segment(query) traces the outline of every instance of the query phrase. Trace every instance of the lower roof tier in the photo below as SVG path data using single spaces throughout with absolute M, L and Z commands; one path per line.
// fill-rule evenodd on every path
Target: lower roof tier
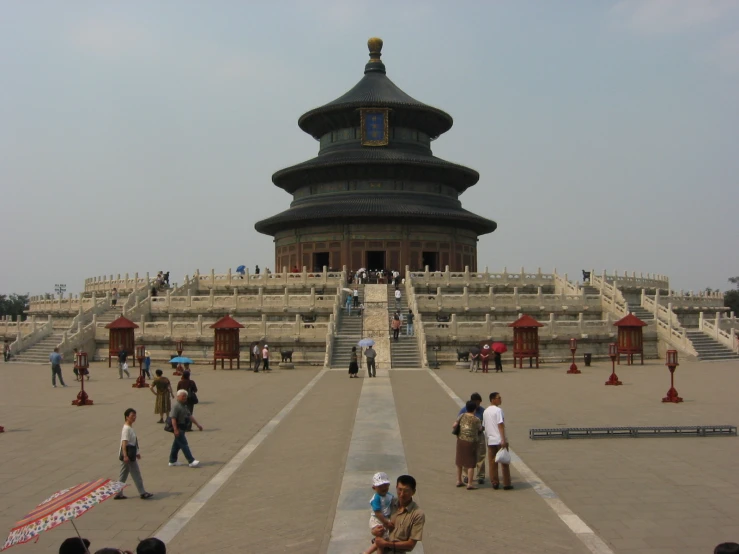
M 279 231 L 286 228 L 307 226 L 324 223 L 328 221 L 335 222 L 356 223 L 360 221 L 397 221 L 462 227 L 473 230 L 479 235 L 493 232 L 498 227 L 496 222 L 474 214 L 441 197 L 405 193 L 383 194 L 361 194 L 354 193 L 327 196 L 308 202 L 302 202 L 281 213 L 256 223 L 255 228 L 258 232 L 273 236 Z

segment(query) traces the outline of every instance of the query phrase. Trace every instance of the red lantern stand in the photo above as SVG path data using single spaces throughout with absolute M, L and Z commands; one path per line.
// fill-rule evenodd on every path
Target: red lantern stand
M 628 365 L 633 365 L 633 358 L 634 354 L 640 354 L 641 358 L 641 365 L 644 365 L 643 342 L 643 329 L 647 324 L 631 313 L 613 324 L 618 327 L 618 338 L 617 342 L 619 355 L 617 360 L 620 365 L 620 354 L 626 354 Z
M 215 331 L 214 342 L 214 371 L 217 365 L 217 360 L 221 359 L 221 366 L 224 370 L 224 360 L 228 359 L 230 362 L 230 369 L 233 369 L 233 359 L 237 359 L 237 369 L 240 369 L 240 353 L 239 330 L 245 327 L 228 315 L 227 315 L 211 326 Z
M 139 326 L 124 316 L 121 316 L 104 327 L 109 330 L 109 367 L 111 367 L 112 359 L 116 358 L 121 350 L 125 350 L 132 357 L 135 368 L 135 346 L 134 330 Z
M 581 374 L 581 372 L 578 368 L 575 362 L 575 355 L 577 348 L 577 338 L 570 338 L 570 348 L 572 356 L 572 363 L 567 373 L 570 374 Z
M 615 343 L 609 343 L 609 355 L 612 361 L 612 373 L 608 381 L 605 382 L 605 385 L 613 385 L 615 386 L 623 384 L 618 378 L 615 372 L 615 363 L 618 356 L 618 345 Z
M 184 349 L 183 340 L 178 340 L 175 344 L 175 349 L 179 358 L 181 356 Z M 174 376 L 182 376 L 184 371 L 184 366 L 179 362 L 176 369 L 173 373 Z
M 150 385 L 146 383 L 146 381 L 143 367 L 144 363 L 144 360 L 146 356 L 145 352 L 146 348 L 145 345 L 137 345 L 136 348 L 136 358 L 139 362 L 140 371 L 140 375 L 132 385 L 132 388 L 149 388 Z
M 78 369 L 80 377 L 81 390 L 78 394 L 76 399 L 72 401 L 72 405 L 80 406 L 93 405 L 93 401 L 88 396 L 84 389 L 84 374 L 88 371 L 89 365 L 88 356 L 86 352 L 77 352 L 75 359 L 75 365 Z
M 666 353 L 666 364 L 669 369 L 671 377 L 671 386 L 668 391 L 667 396 L 662 399 L 662 403 L 677 403 L 684 402 L 682 398 L 678 396 L 678 393 L 674 387 L 674 372 L 678 365 L 678 355 L 676 350 L 668 350 Z
M 524 314 L 516 321 L 508 325 L 513 328 L 514 333 L 513 342 L 513 348 L 514 368 L 516 367 L 517 359 L 520 361 L 520 367 L 523 368 L 523 359 L 529 357 L 529 367 L 532 367 L 532 358 L 536 358 L 536 368 L 539 368 L 539 347 L 538 328 L 544 326 L 531 316 Z

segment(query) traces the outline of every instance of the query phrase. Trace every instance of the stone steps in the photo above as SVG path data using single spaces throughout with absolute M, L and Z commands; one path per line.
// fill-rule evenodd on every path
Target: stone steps
M 698 354 L 698 359 L 702 361 L 733 360 L 739 359 L 739 355 L 735 354 L 729 349 L 702 331 L 698 330 L 686 330 L 687 337 L 690 340 Z
M 336 327 L 330 364 L 332 368 L 343 368 L 348 369 L 351 358 L 351 351 L 352 347 L 357 346 L 358 359 L 360 355 L 360 348 L 356 345 L 362 337 L 363 322 L 362 317 L 359 317 L 356 309 L 352 308 L 352 315 L 347 315 L 346 307 L 342 306 L 336 323 Z M 363 304 L 364 298 L 364 286 L 358 286 L 359 302 Z
M 405 335 L 407 327 L 405 318 L 408 312 L 408 305 L 406 297 L 404 293 L 401 298 L 401 305 L 400 312 L 403 316 L 403 323 L 401 327 L 399 338 L 397 341 L 393 340 L 392 333 L 390 338 L 391 354 L 391 368 L 407 368 L 420 367 L 420 358 L 418 350 L 416 338 Z M 393 285 L 388 285 L 388 317 L 389 319 L 397 312 L 394 294 L 395 289 Z
M 36 343 L 30 347 L 13 356 L 11 361 L 21 363 L 49 363 L 49 357 L 55 347 L 62 341 L 63 333 L 52 333 L 52 334 Z
M 644 321 L 649 321 L 654 319 L 654 314 L 640 306 L 629 306 L 629 311 L 631 311 L 635 316 Z

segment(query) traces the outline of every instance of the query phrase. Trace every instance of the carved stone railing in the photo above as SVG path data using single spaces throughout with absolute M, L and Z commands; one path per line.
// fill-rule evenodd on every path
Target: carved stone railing
M 666 322 L 656 318 L 654 321 L 656 325 L 659 339 L 667 344 L 671 348 L 676 350 L 682 354 L 697 357 L 698 355 L 684 328 L 677 326 L 673 326 Z
M 61 297 L 46 299 L 39 297 L 32 297 L 29 301 L 29 308 L 27 312 L 29 315 L 42 313 L 43 314 L 73 314 L 86 311 L 95 305 L 100 299 L 93 296 L 94 297 L 83 297 L 70 294 L 66 299 Z
M 631 289 L 658 289 L 669 290 L 669 278 L 664 275 L 646 273 L 646 277 L 642 272 L 638 275 L 633 271 L 630 276 L 627 271 L 620 274 L 617 270 L 608 274 L 605 269 L 597 276 L 595 270 L 591 270 L 591 285 L 595 286 L 592 281 L 593 277 L 598 277 L 603 281 L 611 284 L 615 283 L 619 286 Z
M 35 316 L 32 316 L 26 320 L 23 321 L 13 320 L 11 316 L 3 316 L 0 320 L 0 333 L 6 337 L 22 335 L 31 333 L 37 325 L 35 322 Z
M 31 319 L 31 323 L 30 332 L 25 334 L 19 333 L 14 341 L 10 343 L 10 354 L 15 355 L 29 348 L 38 342 L 52 334 L 53 330 L 53 319 L 50 314 L 47 321 L 40 325 L 36 320 L 34 315 Z
M 503 286 L 516 286 L 521 288 L 525 286 L 553 286 L 554 274 L 543 274 L 540 267 L 536 272 L 526 272 L 523 267 L 519 273 L 508 273 L 506 268 L 501 272 L 489 272 L 487 268 L 482 272 L 470 272 L 468 268 L 463 272 L 451 272 L 447 266 L 445 271 L 431 272 L 427 270 L 422 272 L 411 272 L 406 265 L 406 282 L 410 281 L 413 286 L 439 287 L 458 286 L 476 287 Z
M 267 316 L 263 315 L 260 322 L 245 321 L 241 322 L 244 327 L 241 331 L 242 335 L 253 341 L 257 337 L 261 340 L 299 342 L 303 340 L 314 342 L 321 342 L 325 340 L 331 322 L 321 322 L 307 323 L 302 321 L 300 314 L 296 314 L 294 321 L 273 322 L 267 320 Z M 202 315 L 198 316 L 196 321 L 174 321 L 171 314 L 167 322 L 152 322 L 140 321 L 135 332 L 136 339 L 144 341 L 202 339 L 213 341 L 214 334 L 210 326 L 216 321 L 212 319 L 205 320 Z M 108 340 L 108 331 L 103 323 L 96 323 L 95 339 L 99 341 Z
M 189 293 L 185 296 L 174 296 L 168 293 L 164 296 L 150 297 L 146 299 L 150 306 L 149 311 L 153 314 L 175 313 L 180 314 L 205 314 L 210 312 L 228 310 L 233 312 L 262 311 L 287 311 L 291 309 L 299 309 L 310 312 L 317 310 L 333 310 L 337 302 L 337 294 L 318 294 L 315 287 L 311 287 L 310 294 L 290 294 L 286 288 L 284 294 L 264 294 L 264 290 L 260 287 L 258 294 L 242 295 L 235 288 L 232 295 L 216 295 L 214 289 L 210 289 L 210 294 L 206 296 L 195 296 Z
M 601 306 L 603 311 L 611 314 L 618 319 L 619 319 L 629 314 L 628 304 L 621 291 L 613 284 L 606 281 L 603 277 L 591 273 L 591 286 L 597 288 L 600 292 Z
M 422 326 L 427 340 L 442 341 L 440 340 L 465 341 L 495 340 L 510 341 L 513 337 L 513 330 L 506 321 L 493 321 L 488 313 L 483 321 L 460 321 L 456 314 L 452 314 L 449 322 L 424 322 Z M 607 314 L 604 320 L 586 320 L 580 313 L 577 320 L 559 320 L 554 314 L 550 314 L 549 319 L 540 322 L 544 325 L 539 330 L 539 337 L 563 338 L 586 338 L 592 335 L 615 337 L 617 332 L 613 319 Z M 656 326 L 654 322 L 648 322 L 643 332 L 654 335 L 656 331 Z
M 513 294 L 495 294 L 490 286 L 488 294 L 469 293 L 468 287 L 463 287 L 463 294 L 453 294 L 443 293 L 441 287 L 437 287 L 436 293 L 428 294 L 421 292 L 415 292 L 416 304 L 420 312 L 443 311 L 473 311 L 478 310 L 493 311 L 506 308 L 517 311 L 526 311 L 526 309 L 562 310 L 575 312 L 600 308 L 601 302 L 599 295 L 584 295 L 581 288 L 578 294 L 542 294 L 542 287 L 538 287 L 538 293 L 518 293 L 518 287 L 514 287 Z
M 127 293 L 142 288 L 151 288 L 151 283 L 148 271 L 145 277 L 140 278 L 138 273 L 135 273 L 133 278 L 129 278 L 128 272 L 122 279 L 119 273 L 116 278 L 111 274 L 108 279 L 104 276 L 85 279 L 84 288 L 85 292 L 95 292 L 102 293 L 111 292 L 114 287 L 120 293 Z
M 246 272 L 243 276 L 237 273 L 232 273 L 230 268 L 226 274 L 216 274 L 214 270 L 207 274 L 200 274 L 198 270 L 194 276 L 198 281 L 198 290 L 211 289 L 230 289 L 234 287 L 291 287 L 308 287 L 312 286 L 328 288 L 338 286 L 346 282 L 346 271 L 329 271 L 325 269 L 321 272 L 307 272 L 304 267 L 302 272 L 294 273 L 289 272 L 252 275 Z
M 702 293 L 697 295 L 678 293 L 671 291 L 667 294 L 660 294 L 659 289 L 654 296 L 654 301 L 664 306 L 671 304 L 674 309 L 687 309 L 719 311 L 729 311 L 729 308 L 724 306 L 724 297 L 723 293 Z M 643 290 L 641 295 L 652 298 Z
M 568 276 L 566 273 L 563 277 L 557 273 L 556 268 L 553 274 L 554 284 L 554 290 L 555 294 L 564 295 L 579 296 L 583 293 L 577 283 L 572 283 L 568 280 Z
M 736 322 L 736 318 L 732 317 L 734 324 L 727 329 L 722 329 L 722 319 L 728 318 L 722 318 L 720 312 L 716 312 L 715 317 L 711 319 L 705 317 L 702 311 L 699 317 L 699 329 L 713 338 L 722 345 L 728 348 L 733 352 L 739 354 L 739 343 Z
M 73 352 L 74 348 L 84 349 L 95 337 L 97 326 L 97 314 L 92 314 L 90 323 L 83 325 L 80 321 L 76 330 L 64 333 L 62 340 L 58 346 L 60 352 L 64 357 L 68 356 Z

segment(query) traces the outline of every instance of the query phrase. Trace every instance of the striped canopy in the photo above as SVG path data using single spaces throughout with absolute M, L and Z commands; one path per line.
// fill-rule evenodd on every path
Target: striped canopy
M 78 517 L 97 504 L 116 494 L 126 486 L 124 483 L 107 479 L 98 479 L 98 480 L 81 484 L 69 489 L 59 491 L 40 504 L 28 514 L 18 521 L 10 533 L 2 549 L 2 551 L 12 546 L 30 541 L 34 538 L 38 539 L 38 535 L 63 523 L 68 520 Z

